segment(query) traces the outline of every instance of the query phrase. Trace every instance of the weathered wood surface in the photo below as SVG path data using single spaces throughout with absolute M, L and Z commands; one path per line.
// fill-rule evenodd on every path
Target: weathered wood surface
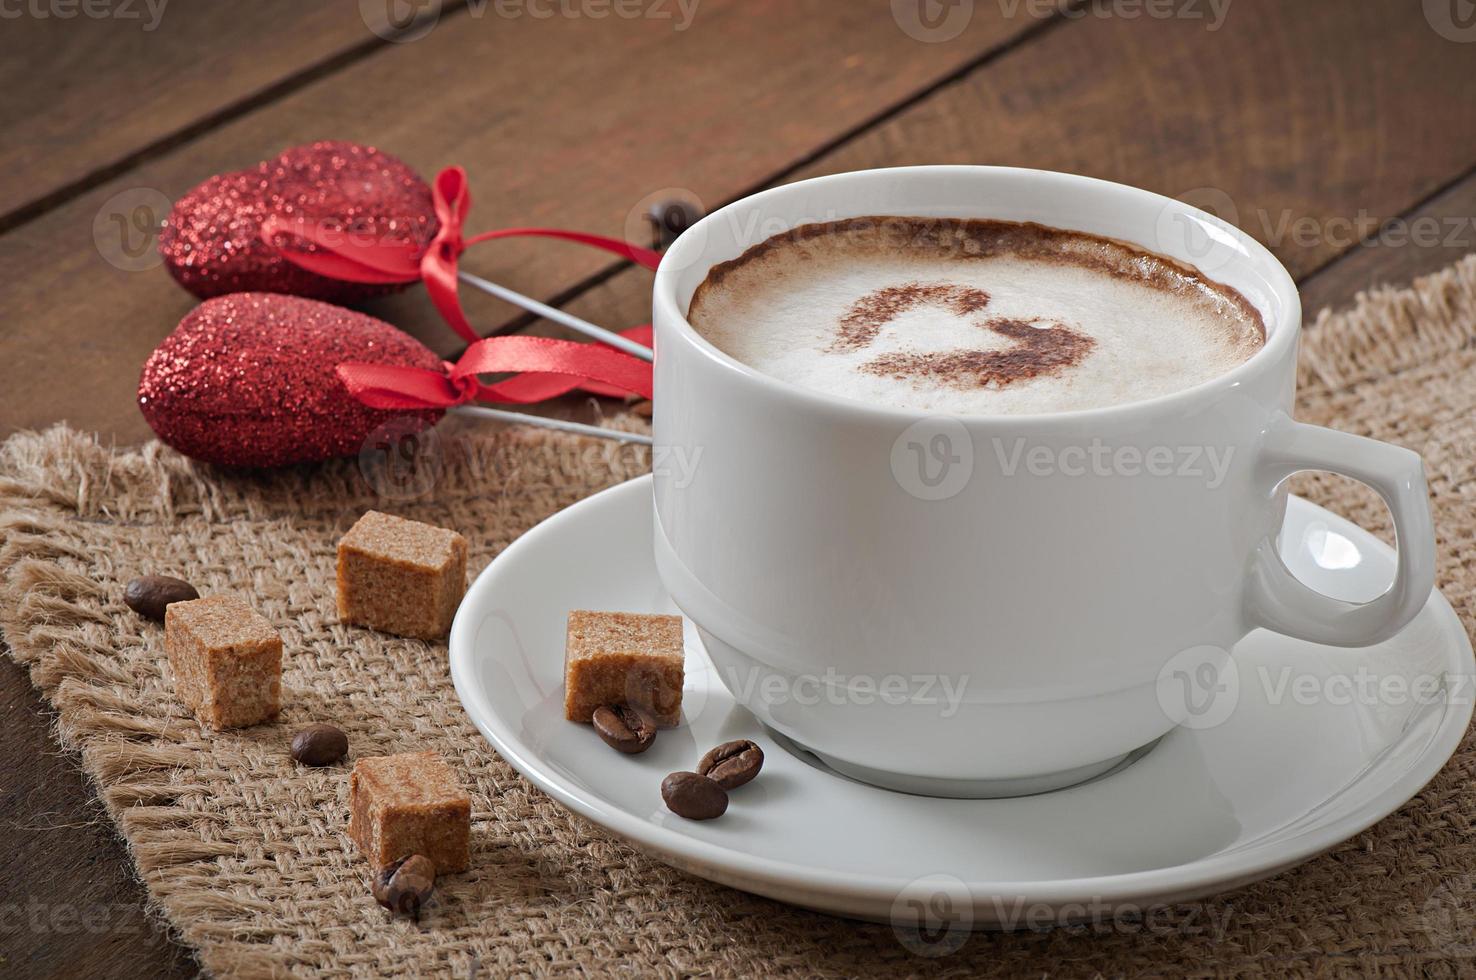
M 5 395 L 0 434 L 63 419 L 128 444 L 148 436 L 131 398 L 141 359 L 193 303 L 157 266 L 128 271 L 141 242 L 94 240 L 94 223 L 157 193 L 167 201 L 210 173 L 246 166 L 290 144 L 326 137 L 366 140 L 398 153 L 427 175 L 452 162 L 470 168 L 477 202 L 471 228 L 540 222 L 636 236 L 649 198 L 680 187 L 711 207 L 773 182 L 864 167 L 943 162 L 1008 164 L 1077 171 L 1190 198 L 1266 240 L 1302 283 L 1308 314 L 1380 282 L 1401 282 L 1476 249 L 1476 46 L 1445 38 L 1413 3 L 1241 0 L 1227 6 L 1184 5 L 1201 17 L 1125 17 L 1126 6 L 1097 2 L 1043 23 L 1044 4 L 981 3 L 959 36 L 938 44 L 911 37 L 881 3 L 702 2 L 684 29 L 672 18 L 506 19 L 487 4 L 446 8 L 419 39 L 393 44 L 373 35 L 353 8 L 281 3 L 170 5 L 153 33 L 119 22 L 27 18 L 0 26 L 0 162 L 8 177 L 0 198 L 0 386 Z M 25 976 L 187 976 L 194 970 L 187 953 L 149 925 L 126 856 L 73 760 L 49 738 L 50 717 L 19 667 L 0 663 L 2 819 L 17 848 L 0 871 L 4 893 L 37 916 L 0 935 L 0 974 Z M 470 253 L 468 267 L 615 327 L 647 318 L 650 275 L 580 250 L 544 243 Z M 448 353 L 457 345 L 415 292 L 370 307 Z M 486 329 L 517 321 L 516 311 L 475 297 L 467 305 Z M 576 398 L 548 410 L 587 411 Z

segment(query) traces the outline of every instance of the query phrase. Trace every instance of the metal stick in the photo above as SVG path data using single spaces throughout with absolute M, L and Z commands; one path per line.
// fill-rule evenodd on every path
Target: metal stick
M 608 330 L 522 294 L 459 269 L 458 276 L 460 280 L 480 290 L 531 312 L 647 361 L 653 361 L 653 353 L 651 349 Z
M 575 422 L 480 406 L 457 406 L 447 409 L 450 414 L 537 426 L 591 436 L 644 445 L 652 445 L 652 438 L 646 435 L 599 427 Z

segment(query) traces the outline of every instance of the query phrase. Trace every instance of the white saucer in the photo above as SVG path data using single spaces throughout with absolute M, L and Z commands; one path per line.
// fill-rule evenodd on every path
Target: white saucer
M 1411 625 L 1392 641 L 1359 651 L 1327 648 L 1258 631 L 1235 648 L 1240 693 L 1229 716 L 1211 727 L 1178 729 L 1104 776 L 1059 792 L 1002 800 L 939 799 L 892 792 L 850 780 L 787 748 L 726 693 L 688 622 L 684 727 L 662 732 L 650 752 L 620 757 L 586 727 L 562 718 L 562 661 L 566 613 L 573 608 L 676 612 L 654 573 L 651 486 L 646 476 L 598 494 L 549 519 L 511 545 L 479 576 L 462 603 L 450 636 L 450 665 L 457 691 L 471 718 L 507 761 L 559 802 L 677 868 L 738 888 L 822 911 L 886 922 L 944 908 L 952 925 L 987 927 L 1073 921 L 1198 897 L 1241 885 L 1301 862 L 1366 829 L 1413 796 L 1452 755 L 1472 715 L 1472 654 L 1465 630 L 1438 592 Z M 1391 549 L 1351 523 L 1294 497 L 1282 536 L 1284 557 L 1300 578 L 1326 593 L 1353 600 L 1371 599 L 1393 579 Z M 767 762 L 758 780 L 734 791 L 729 811 L 717 821 L 689 822 L 664 809 L 658 787 L 667 772 L 692 768 L 708 747 L 742 736 L 762 744 Z M 1435 698 L 1396 694 L 1396 684 L 1418 693 L 1422 676 L 1441 686 Z

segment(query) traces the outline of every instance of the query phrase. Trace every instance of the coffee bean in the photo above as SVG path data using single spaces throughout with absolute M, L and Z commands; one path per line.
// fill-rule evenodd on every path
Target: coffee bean
M 697 772 L 712 779 L 726 790 L 731 790 L 752 780 L 762 768 L 764 757 L 762 749 L 751 740 L 741 739 L 721 744 L 704 755 L 697 766 Z
M 379 870 L 371 881 L 371 893 L 378 903 L 391 911 L 416 917 L 429 898 L 434 888 L 436 874 L 435 864 L 423 855 L 409 855 Z
M 348 753 L 348 742 L 346 734 L 334 726 L 323 724 L 315 724 L 301 730 L 295 734 L 291 744 L 291 754 L 293 759 L 307 766 L 318 767 L 331 765 L 341 760 Z
M 662 797 L 668 809 L 680 816 L 694 820 L 705 820 L 721 816 L 728 807 L 728 794 L 722 786 L 706 776 L 693 772 L 679 771 L 668 775 L 661 784 Z
M 198 599 L 198 591 L 186 581 L 168 576 L 148 575 L 133 579 L 125 586 L 124 601 L 136 613 L 156 621 L 164 621 L 166 608 L 170 603 Z
M 641 710 L 625 704 L 600 706 L 594 711 L 592 720 L 595 730 L 608 745 L 625 754 L 638 754 L 647 750 L 655 740 L 657 727 L 653 719 Z
M 681 233 L 702 217 L 699 209 L 691 202 L 680 199 L 671 199 L 658 202 L 651 206 L 646 216 L 653 229 L 653 249 L 663 250 L 670 246 Z

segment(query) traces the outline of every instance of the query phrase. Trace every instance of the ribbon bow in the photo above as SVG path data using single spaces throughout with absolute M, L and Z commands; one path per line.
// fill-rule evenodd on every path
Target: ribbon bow
M 465 317 L 458 296 L 458 260 L 468 247 L 490 240 L 515 237 L 550 237 L 599 248 L 654 270 L 660 262 L 660 253 L 605 236 L 540 227 L 498 229 L 465 239 L 462 231 L 472 200 L 463 167 L 447 167 L 438 174 L 431 189 L 438 230 L 426 248 L 408 240 L 367 241 L 303 221 L 270 216 L 262 224 L 261 237 L 271 243 L 286 235 L 317 246 L 314 250 L 278 246 L 285 259 L 313 273 L 338 280 L 378 284 L 403 284 L 423 280 L 437 312 L 470 346 L 456 364 L 444 363 L 442 372 L 410 367 L 353 363 L 339 364 L 337 373 L 355 398 L 371 407 L 390 409 L 442 408 L 475 400 L 509 403 L 534 403 L 578 389 L 619 398 L 631 393 L 651 398 L 652 380 L 650 364 L 604 345 L 528 337 L 479 338 Z M 648 323 L 621 334 L 650 347 L 651 329 Z M 514 372 L 514 376 L 487 386 L 476 375 Z
M 445 408 L 477 400 L 507 403 L 526 403 L 548 399 L 578 388 L 598 394 L 622 397 L 632 393 L 648 399 L 653 395 L 650 364 L 604 345 L 526 336 L 506 336 L 481 339 L 471 344 L 456 364 L 443 362 L 442 371 L 386 364 L 344 363 L 337 366 L 337 373 L 355 399 L 373 408 L 401 410 Z M 507 372 L 526 372 L 490 385 L 481 384 L 477 375 Z M 646 344 L 651 340 L 649 325 L 628 330 L 622 335 Z
M 402 284 L 423 280 L 434 305 L 449 325 L 470 344 L 480 339 L 465 317 L 458 297 L 457 278 L 459 258 L 468 247 L 490 240 L 515 237 L 544 237 L 571 241 L 605 250 L 654 270 L 660 262 L 660 253 L 613 238 L 552 228 L 533 227 L 498 229 L 464 239 L 463 226 L 472 203 L 465 171 L 462 167 L 447 167 L 438 174 L 432 186 L 433 204 L 439 227 L 435 236 L 423 251 L 415 241 L 356 241 L 340 231 L 330 231 L 307 222 L 284 220 L 273 214 L 262 223 L 261 236 L 270 243 L 285 233 L 318 246 L 315 251 L 281 247 L 281 253 L 291 263 L 322 276 L 348 281 L 379 284 Z

